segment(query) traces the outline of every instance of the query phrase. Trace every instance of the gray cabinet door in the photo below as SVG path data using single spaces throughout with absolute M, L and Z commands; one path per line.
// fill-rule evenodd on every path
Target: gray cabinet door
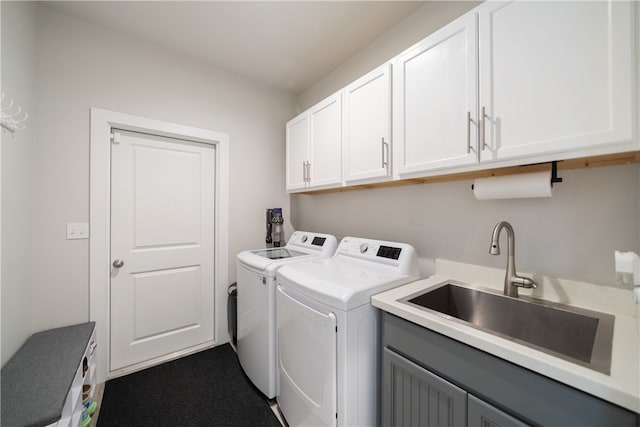
M 485 402 L 470 394 L 468 396 L 468 427 L 526 427 L 526 424 Z
M 385 347 L 383 353 L 382 408 L 382 426 L 423 426 L 427 427 L 466 426 L 466 401 L 467 393 L 463 390 L 424 369 Z

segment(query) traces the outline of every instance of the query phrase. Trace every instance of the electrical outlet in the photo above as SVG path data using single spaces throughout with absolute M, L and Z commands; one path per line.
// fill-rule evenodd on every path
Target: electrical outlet
M 67 223 L 67 240 L 82 239 L 89 239 L 89 223 Z

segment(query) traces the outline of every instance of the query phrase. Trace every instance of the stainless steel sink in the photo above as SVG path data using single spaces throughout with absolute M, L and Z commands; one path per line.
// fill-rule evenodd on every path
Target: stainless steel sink
M 408 296 L 400 301 L 424 310 L 446 315 L 452 320 L 503 337 L 606 374 L 610 374 L 611 352 L 614 316 L 597 312 L 525 297 L 513 298 L 473 289 L 450 283 L 447 283 L 437 288 Z

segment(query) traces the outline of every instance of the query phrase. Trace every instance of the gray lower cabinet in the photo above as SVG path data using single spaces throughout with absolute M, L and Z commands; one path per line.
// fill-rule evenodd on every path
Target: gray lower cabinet
M 468 425 L 476 427 L 523 427 L 528 425 L 489 404 L 470 394 L 469 393 L 467 403 L 467 409 Z
M 383 412 L 383 425 L 396 426 L 438 427 L 443 426 L 466 426 L 466 405 L 467 393 L 463 390 L 437 376 L 416 364 L 388 349 L 383 349 L 384 382 L 383 399 L 387 410 Z
M 544 426 L 572 427 L 595 426 L 640 427 L 640 415 L 558 382 L 549 378 L 390 314 L 383 311 L 382 340 L 381 422 L 383 426 L 471 426 L 475 427 Z
M 463 427 L 467 426 L 488 427 L 524 427 L 526 424 L 481 400 L 391 350 L 383 348 L 384 387 L 383 392 L 383 425 L 388 426 L 445 427 Z

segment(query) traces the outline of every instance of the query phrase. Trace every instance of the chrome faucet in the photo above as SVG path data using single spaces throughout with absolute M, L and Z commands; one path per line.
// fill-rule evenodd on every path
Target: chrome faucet
M 504 285 L 504 295 L 517 298 L 518 296 L 518 287 L 531 288 L 537 288 L 537 283 L 533 280 L 526 277 L 518 276 L 516 272 L 515 263 L 515 242 L 514 231 L 511 225 L 507 221 L 502 221 L 497 224 L 493 230 L 490 251 L 490 255 L 499 255 L 500 253 L 499 239 L 502 228 L 506 229 L 508 238 L 508 259 Z

